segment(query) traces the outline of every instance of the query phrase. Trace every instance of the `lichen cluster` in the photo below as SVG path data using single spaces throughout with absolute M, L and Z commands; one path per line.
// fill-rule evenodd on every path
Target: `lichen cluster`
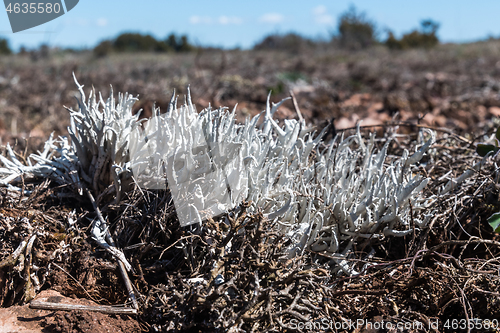
M 288 119 L 280 126 L 273 116 L 280 104 L 268 103 L 265 111 L 242 124 L 235 122 L 235 110 L 206 108 L 198 114 L 188 94 L 185 105 L 177 109 L 177 99 L 173 97 L 166 114 L 154 109 L 154 117 L 144 122 L 132 113 L 132 105 L 137 99 L 127 94 L 119 96 L 117 103 L 112 95 L 105 101 L 92 92 L 87 101 L 82 87 L 77 83 L 82 96 L 77 111 L 70 110 L 71 124 L 69 131 L 71 140 L 61 136 L 56 142 L 50 137 L 43 152 L 29 156 L 27 166 L 20 162 L 8 146 L 9 158 L 0 156 L 4 167 L 0 169 L 0 183 L 17 191 L 22 178 L 43 177 L 73 186 L 80 193 L 86 188 L 98 195 L 104 193 L 113 194 L 118 202 L 126 179 L 132 179 L 143 188 L 155 189 L 169 186 L 181 224 L 201 223 L 207 218 L 216 218 L 233 209 L 242 202 L 251 202 L 250 211 L 260 212 L 293 240 L 287 251 L 290 257 L 308 249 L 334 255 L 339 268 L 354 274 L 344 260 L 359 239 L 406 235 L 426 225 L 432 214 L 425 209 L 433 198 L 424 198 L 421 193 L 428 180 L 415 173 L 414 166 L 420 161 L 435 139 L 434 133 L 427 131 L 428 137 L 413 155 L 405 150 L 401 157 L 388 159 L 387 155 L 390 139 L 378 150 L 374 133 L 366 141 L 358 130 L 356 134 L 345 138 L 341 135 L 328 142 L 322 141 L 323 133 L 316 133 L 302 122 Z

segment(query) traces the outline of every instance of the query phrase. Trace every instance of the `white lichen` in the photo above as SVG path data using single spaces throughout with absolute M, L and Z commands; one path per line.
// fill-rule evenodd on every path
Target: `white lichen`
M 160 115 L 159 110 L 154 110 L 155 116 L 140 126 L 139 115 L 132 115 L 132 105 L 137 99 L 127 94 L 119 96 L 117 104 L 112 95 L 105 102 L 92 91 L 87 102 L 82 86 L 77 83 L 82 97 L 77 111 L 70 110 L 71 124 L 69 131 L 71 143 L 63 137 L 54 142 L 51 136 L 42 153 L 30 155 L 27 167 L 17 159 L 8 146 L 9 158 L 0 157 L 4 167 L 0 169 L 0 184 L 18 190 L 13 184 L 19 184 L 22 176 L 46 177 L 61 183 L 72 184 L 81 194 L 83 188 L 89 188 L 98 194 L 113 188 L 117 201 L 122 190 L 123 173 L 133 173 L 138 184 L 147 188 L 170 188 L 181 224 L 200 223 L 206 218 L 217 216 L 230 210 L 243 201 L 252 201 L 251 212 L 262 211 L 265 217 L 273 221 L 283 234 L 288 235 L 293 241 L 288 250 L 290 256 L 301 254 L 306 248 L 334 256 L 339 268 L 351 274 L 355 273 L 345 259 L 359 239 L 404 236 L 426 225 L 431 216 L 425 210 L 433 199 L 423 197 L 421 192 L 429 180 L 413 172 L 412 168 L 420 161 L 435 139 L 434 133 L 427 130 L 428 138 L 414 154 L 405 151 L 400 158 L 387 158 L 390 140 L 378 151 L 374 133 L 365 141 L 359 131 L 350 137 L 337 136 L 330 143 L 322 142 L 323 133 L 316 134 L 302 122 L 286 119 L 281 126 L 272 118 L 280 104 L 268 103 L 265 111 L 241 125 L 235 121 L 235 110 L 207 108 L 197 113 L 188 93 L 186 104 L 177 109 L 177 100 L 173 97 L 166 113 Z

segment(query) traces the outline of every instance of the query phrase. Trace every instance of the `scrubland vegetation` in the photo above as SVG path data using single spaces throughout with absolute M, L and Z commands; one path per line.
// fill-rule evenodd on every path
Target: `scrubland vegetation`
M 297 110 L 317 133 L 329 125 L 311 159 L 323 154 L 333 136 L 356 134 L 356 124 L 365 140 L 375 131 L 374 148 L 381 149 L 388 140 L 387 157 L 391 161 L 421 148 L 430 129 L 437 139 L 411 173 L 430 179 L 421 196 L 434 200 L 426 210 L 418 210 L 409 202 L 407 215 L 412 231 L 403 237 L 358 238 L 346 260 L 359 272 L 354 275 L 338 274 L 339 257 L 309 248 L 294 257 L 285 257 L 283 251 L 294 239 L 277 231 L 277 225 L 261 212 L 250 211 L 251 203 L 243 203 L 226 217 L 205 221 L 202 228 L 181 228 L 168 190 L 142 191 L 132 186 L 118 202 L 109 199 L 111 190 L 95 198 L 116 242 L 135 269 L 130 275 L 141 309 L 133 321 L 122 316 L 115 330 L 174 331 L 294 331 L 296 322 L 343 322 L 358 319 L 395 325 L 419 322 L 406 332 L 432 332 L 431 324 L 438 322 L 438 331 L 454 331 L 451 320 L 482 318 L 482 331 L 487 331 L 485 321 L 500 318 L 499 293 L 500 239 L 488 223 L 488 218 L 500 210 L 498 156 L 481 157 L 476 151 L 478 143 L 491 142 L 500 122 L 500 41 L 493 39 L 466 44 L 440 44 L 437 37 L 439 25 L 431 20 L 422 21 L 419 28 L 398 38 L 389 32 L 386 39 L 367 15 L 352 8 L 342 15 L 339 26 L 329 40 L 314 40 L 294 33 L 266 36 L 250 50 L 226 50 L 191 45 L 187 37 L 173 34 L 163 39 L 128 32 L 100 43 L 92 50 L 63 50 L 47 47 L 11 54 L 7 41 L 0 41 L 0 134 L 3 156 L 10 156 L 6 144 L 12 145 L 16 159 L 25 164 L 30 153 L 42 149 L 52 130 L 56 135 L 68 135 L 69 115 L 64 106 L 76 109 L 79 94 L 72 78 L 73 71 L 87 93 L 92 87 L 107 97 L 112 90 L 140 96 L 132 111 L 142 110 L 141 118 L 153 116 L 153 105 L 166 112 L 174 88 L 182 103 L 189 84 L 192 98 L 198 111 L 209 106 L 236 108 L 235 118 L 241 123 L 265 109 L 269 91 L 271 101 L 276 103 L 293 93 L 297 104 L 290 100 L 281 105 L 273 116 L 281 127 L 286 119 L 298 119 Z M 27 195 L 0 187 L 0 307 L 25 303 L 42 289 L 54 289 L 69 297 L 91 298 L 100 304 L 124 304 L 128 299 L 117 265 L 108 253 L 100 250 L 89 235 L 97 212 L 87 197 L 78 195 L 69 187 L 45 179 L 23 180 L 16 185 L 32 193 Z M 59 313 L 43 322 L 52 331 L 78 330 L 85 316 L 73 311 L 66 316 Z M 8 256 L 33 235 L 37 235 L 24 259 L 11 263 Z M 415 224 L 425 213 L 431 217 L 424 227 Z M 39 285 L 28 284 L 33 273 Z M 306 198 L 322 202 L 313 192 Z M 340 248 L 346 248 L 347 238 L 340 241 Z

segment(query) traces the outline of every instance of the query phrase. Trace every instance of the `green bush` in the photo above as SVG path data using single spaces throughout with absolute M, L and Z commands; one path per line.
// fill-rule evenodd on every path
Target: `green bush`
M 179 37 L 174 34 L 170 34 L 167 38 L 163 43 L 166 47 L 167 50 L 172 50 L 176 52 L 187 52 L 192 51 L 196 48 L 188 42 L 188 40 L 187 36 L 183 35 Z
M 137 33 L 124 33 L 116 38 L 113 44 L 115 50 L 119 52 L 146 52 L 157 51 L 161 48 L 158 41 L 150 35 L 144 35 Z
M 316 43 L 312 40 L 299 35 L 295 33 L 289 33 L 284 35 L 280 34 L 272 34 L 267 36 L 261 41 L 255 44 L 253 48 L 255 50 L 279 50 L 291 52 L 297 52 L 305 48 L 313 47 Z
M 338 32 L 338 40 L 341 46 L 350 49 L 361 49 L 366 48 L 376 43 L 377 43 L 377 29 L 376 24 L 366 17 L 364 12 L 359 13 L 353 5 L 348 10 L 341 15 L 339 19 Z
M 169 35 L 165 40 L 161 41 L 157 40 L 151 35 L 144 35 L 137 33 L 125 33 L 120 35 L 115 40 L 105 40 L 100 43 L 93 49 L 95 56 L 100 57 L 106 56 L 113 52 L 187 52 L 192 51 L 196 48 L 189 43 L 187 36 L 177 36 L 174 34 Z
M 113 42 L 109 40 L 105 40 L 101 42 L 93 49 L 93 51 L 95 56 L 100 57 L 104 57 L 110 54 L 113 50 Z
M 415 30 L 411 32 L 406 34 L 399 40 L 395 38 L 392 32 L 389 32 L 387 40 L 385 42 L 386 46 L 391 49 L 398 49 L 421 48 L 431 48 L 435 46 L 440 42 L 436 35 L 437 31 L 439 27 L 439 24 L 429 19 L 421 22 L 421 26 L 420 30 Z
M 7 39 L 0 38 L 0 54 L 3 55 L 7 55 L 12 54 L 12 51 L 9 46 L 8 43 Z
M 387 40 L 385 41 L 385 45 L 390 49 L 402 49 L 403 47 L 401 41 L 396 38 L 395 37 L 392 31 L 389 31 Z

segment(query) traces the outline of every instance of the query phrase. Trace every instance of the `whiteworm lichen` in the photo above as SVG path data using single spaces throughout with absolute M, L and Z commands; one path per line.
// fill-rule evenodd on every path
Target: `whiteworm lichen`
M 323 134 L 316 135 L 302 122 L 286 119 L 281 127 L 272 117 L 280 104 L 268 103 L 265 111 L 241 125 L 235 121 L 235 111 L 208 108 L 197 113 L 188 93 L 186 104 L 177 109 L 177 100 L 173 98 L 166 113 L 161 115 L 155 110 L 155 116 L 142 125 L 138 115 L 132 115 L 132 105 L 137 99 L 127 94 L 119 96 L 117 102 L 112 95 L 106 101 L 92 91 L 87 101 L 82 87 L 77 83 L 82 97 L 77 111 L 70 110 L 71 124 L 69 131 L 71 142 L 63 136 L 56 141 L 50 136 L 43 152 L 31 155 L 27 160 L 29 165 L 22 164 L 7 145 L 8 158 L 1 156 L 0 184 L 17 191 L 21 176 L 46 177 L 60 183 L 71 184 L 80 193 L 87 187 L 97 194 L 113 189 L 118 201 L 122 190 L 124 175 L 132 173 L 138 185 L 152 189 L 165 187 L 168 182 L 181 224 L 200 223 L 206 218 L 219 215 L 232 209 L 242 201 L 251 201 L 253 212 L 260 210 L 294 241 L 288 250 L 290 256 L 302 253 L 307 247 L 314 251 L 336 254 L 338 266 L 349 273 L 354 273 L 342 258 L 349 254 L 355 242 L 360 239 L 390 236 L 403 236 L 412 232 L 411 223 L 412 217 L 416 228 L 425 227 L 431 216 L 425 212 L 430 200 L 420 194 L 429 180 L 412 173 L 412 168 L 420 161 L 435 139 L 435 133 L 425 130 L 430 136 L 412 156 L 405 150 L 402 156 L 388 164 L 387 152 L 389 140 L 380 150 L 376 149 L 374 133 L 366 141 L 359 132 L 346 138 L 339 136 L 327 143 L 321 141 Z

